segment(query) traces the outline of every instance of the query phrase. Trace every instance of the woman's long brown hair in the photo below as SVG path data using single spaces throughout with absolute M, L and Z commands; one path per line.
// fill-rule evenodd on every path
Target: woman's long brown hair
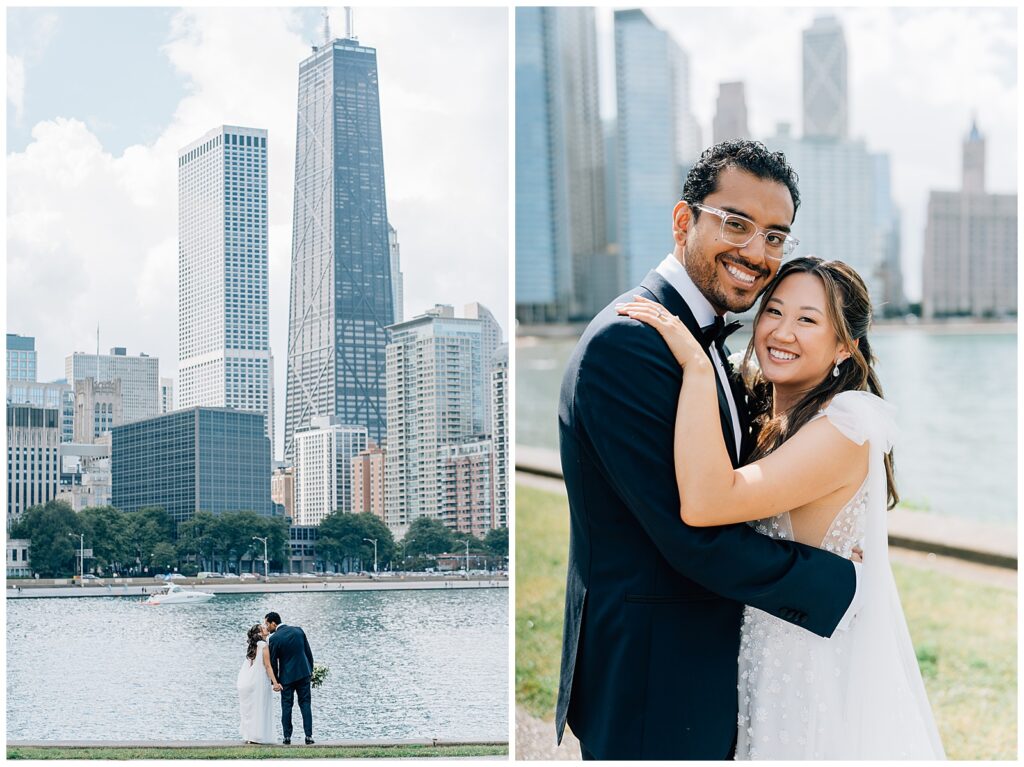
M 755 332 L 769 299 L 783 280 L 792 274 L 801 273 L 813 274 L 822 281 L 827 299 L 826 311 L 839 340 L 851 353 L 851 357 L 839 365 L 839 376 L 833 376 L 831 368 L 823 380 L 805 394 L 789 412 L 773 416 L 773 387 L 751 362 L 754 346 L 753 337 L 744 355 L 741 371 L 752 397 L 755 420 L 759 427 L 759 436 L 750 460 L 756 460 L 775 450 L 815 416 L 841 391 L 867 391 L 881 398 L 883 394 L 874 366 L 875 360 L 867 336 L 872 314 L 868 290 L 858 273 L 844 262 L 809 256 L 795 259 L 784 264 L 763 295 L 754 320 Z M 884 458 L 887 483 L 888 508 L 893 509 L 899 500 L 894 478 L 893 452 L 889 451 Z

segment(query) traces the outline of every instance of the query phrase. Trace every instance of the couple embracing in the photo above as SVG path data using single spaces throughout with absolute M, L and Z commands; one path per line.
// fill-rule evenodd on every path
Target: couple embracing
M 868 337 L 872 309 L 863 279 L 845 263 L 808 257 L 782 261 L 797 244 L 790 231 L 800 201 L 796 175 L 784 157 L 753 141 L 731 141 L 707 149 L 689 174 L 673 216 L 674 250 L 641 284 L 601 312 L 584 333 L 563 379 L 559 412 L 562 468 L 569 496 L 571 528 L 562 659 L 556 722 L 559 741 L 567 721 L 580 740 L 584 759 L 944 759 L 887 556 L 886 512 L 898 499 L 893 472 L 894 408 L 883 400 Z M 725 313 L 750 309 L 760 294 L 751 343 L 737 373 L 727 357 Z
M 284 745 L 290 745 L 293 727 L 292 714 L 294 700 L 297 695 L 307 745 L 314 744 L 312 733 L 311 678 L 314 672 L 314 660 L 308 640 L 300 627 L 284 625 L 278 612 L 268 612 L 264 623 L 252 625 L 247 634 L 247 652 L 239 671 L 236 684 L 240 702 L 240 730 L 242 738 L 246 743 L 267 744 L 276 742 L 273 724 L 273 692 L 281 693 L 281 719 Z

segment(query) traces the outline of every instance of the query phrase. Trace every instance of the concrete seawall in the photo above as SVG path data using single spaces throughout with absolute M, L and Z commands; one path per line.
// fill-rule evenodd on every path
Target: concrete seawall
M 220 579 L 212 580 L 187 579 L 172 581 L 187 589 L 219 594 L 256 593 L 278 593 L 349 592 L 372 591 L 479 589 L 508 589 L 508 577 L 462 579 L 454 576 L 431 578 L 326 579 L 309 579 L 285 581 L 226 583 Z M 5 594 L 8 599 L 47 598 L 124 597 L 147 597 L 160 589 L 163 584 L 153 579 L 110 579 L 98 584 L 83 587 L 66 582 L 9 581 Z
M 1017 570 L 1017 534 L 1015 526 L 1000 525 L 896 508 L 888 514 L 889 542 L 891 546 L 938 554 L 978 563 Z M 562 476 L 558 453 L 554 451 L 517 445 L 515 455 L 516 471 L 560 481 Z

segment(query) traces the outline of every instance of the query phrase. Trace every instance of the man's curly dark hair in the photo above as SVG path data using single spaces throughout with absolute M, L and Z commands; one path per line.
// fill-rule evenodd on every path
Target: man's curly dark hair
M 719 173 L 726 167 L 735 167 L 751 174 L 760 179 L 774 181 L 785 185 L 790 191 L 794 206 L 794 217 L 800 203 L 797 174 L 782 152 L 770 152 L 762 142 L 744 139 L 736 139 L 722 142 L 706 149 L 688 174 L 683 189 L 682 200 L 691 203 L 700 203 L 717 189 Z M 692 210 L 693 219 L 697 220 L 700 210 Z

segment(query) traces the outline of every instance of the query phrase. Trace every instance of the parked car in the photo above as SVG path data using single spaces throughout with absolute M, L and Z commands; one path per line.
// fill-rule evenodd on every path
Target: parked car
M 225 578 L 232 579 L 239 579 L 238 575 L 234 573 L 226 573 L 222 576 Z
M 186 579 L 186 576 L 180 573 L 174 573 L 167 576 L 167 580 L 181 580 Z
M 245 580 L 253 579 L 257 579 L 258 576 L 252 573 L 242 573 L 240 577 L 242 579 L 247 579 Z

